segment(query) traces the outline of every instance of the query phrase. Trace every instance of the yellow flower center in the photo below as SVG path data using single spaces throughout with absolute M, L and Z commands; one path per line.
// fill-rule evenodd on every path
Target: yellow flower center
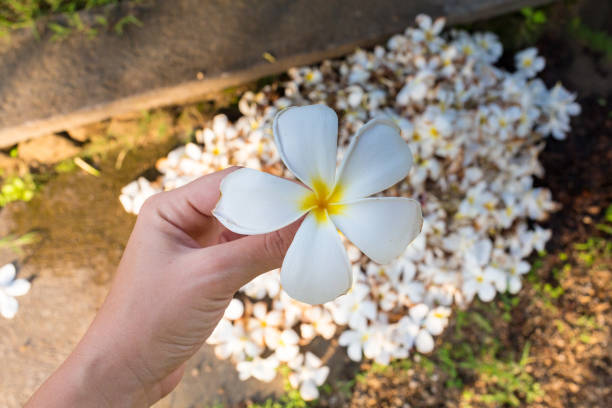
M 430 129 L 430 134 L 432 138 L 437 139 L 440 135 L 440 134 L 436 127 L 432 126 Z
M 305 211 L 311 211 L 319 223 L 326 222 L 328 215 L 340 214 L 344 209 L 344 205 L 340 204 L 343 193 L 343 189 L 340 185 L 336 185 L 333 191 L 321 178 L 317 177 L 312 179 L 312 184 L 313 190 L 309 191 L 301 200 L 299 204 L 300 210 Z
M 479 276 L 476 278 L 477 282 L 482 283 L 484 280 L 485 279 L 481 276 Z
M 523 66 L 526 67 L 526 68 L 531 66 L 533 62 L 531 58 L 526 58 L 523 62 Z

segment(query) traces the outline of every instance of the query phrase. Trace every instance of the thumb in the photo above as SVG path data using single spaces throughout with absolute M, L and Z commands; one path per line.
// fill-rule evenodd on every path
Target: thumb
M 280 267 L 284 257 L 302 221 L 301 219 L 280 230 L 265 234 L 247 236 L 228 242 L 204 248 L 197 250 L 200 264 L 204 259 L 207 266 L 204 273 L 210 274 L 208 282 L 225 294 L 232 295 L 239 289 L 254 278 L 263 273 Z

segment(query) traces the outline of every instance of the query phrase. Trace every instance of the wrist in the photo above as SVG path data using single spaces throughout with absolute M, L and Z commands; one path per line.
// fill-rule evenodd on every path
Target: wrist
M 27 408 L 43 407 L 64 407 L 68 406 L 89 407 L 148 407 L 150 390 L 146 389 L 118 353 L 106 351 L 89 344 L 85 338 L 57 371 L 48 379 L 27 404 Z
M 125 359 L 113 351 L 106 351 L 92 347 L 86 347 L 78 347 L 69 358 L 67 362 L 67 371 L 73 384 L 77 385 L 80 391 L 76 394 L 84 401 L 90 401 L 94 394 L 103 406 L 114 407 L 148 407 L 148 391 L 127 364 Z

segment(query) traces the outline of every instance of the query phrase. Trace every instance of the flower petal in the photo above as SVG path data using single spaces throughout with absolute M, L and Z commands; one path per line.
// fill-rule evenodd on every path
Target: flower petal
M 299 228 L 289 249 L 284 259 L 281 271 L 281 284 L 284 290 L 294 299 L 311 304 L 321 304 L 332 300 L 348 291 L 352 284 L 352 273 L 345 249 L 333 224 L 327 217 L 323 220 L 319 220 L 314 214 L 310 213 Z
M 259 234 L 271 232 L 286 226 L 300 218 L 305 213 L 300 208 L 300 201 L 310 191 L 304 187 L 294 182 L 262 172 L 245 168 L 233 172 L 224 178 L 220 186 L 221 196 L 219 201 L 213 211 L 213 215 L 228 229 L 238 234 Z
M 478 296 L 482 302 L 488 302 L 494 299 L 496 292 L 495 288 L 492 284 L 488 283 L 485 283 L 480 285 L 478 289 Z
M 425 330 L 421 330 L 417 336 L 415 342 L 416 349 L 421 353 L 429 353 L 433 350 L 434 346 L 434 342 L 433 338 L 430 333 Z
M 310 401 L 315 399 L 319 397 L 319 392 L 313 379 L 308 379 L 301 384 L 300 391 L 300 396 L 306 401 Z
M 350 343 L 348 346 L 347 353 L 350 359 L 357 362 L 362 360 L 362 350 L 361 343 L 357 342 L 354 343 Z
M 402 254 L 408 244 L 420 233 L 423 221 L 421 210 L 418 201 L 406 198 L 392 197 L 368 198 L 344 204 L 339 212 L 331 215 L 333 222 L 351 242 L 375 262 L 385 264 Z
M 317 180 L 321 180 L 331 187 L 334 183 L 336 164 L 337 139 L 338 133 L 338 119 L 336 113 L 330 108 L 324 105 L 319 104 L 299 107 L 291 107 L 277 113 L 273 124 L 275 142 L 282 160 L 290 171 L 305 184 L 312 188 Z
M 16 273 L 16 269 L 14 264 L 12 262 L 0 267 L 0 286 L 7 286 L 15 277 Z
M 18 310 L 18 303 L 16 299 L 12 297 L 5 295 L 0 292 L 0 314 L 4 317 L 8 319 L 14 318 Z
M 341 201 L 347 201 L 365 197 L 381 191 L 395 184 L 406 177 L 412 165 L 412 155 L 408 146 L 400 136 L 400 130 L 393 121 L 386 119 L 373 119 L 362 127 L 356 134 L 347 150 L 345 157 L 338 171 L 337 188 L 341 193 Z
M 28 280 L 24 279 L 17 279 L 12 282 L 9 286 L 5 287 L 5 293 L 10 296 L 21 296 L 26 294 L 30 290 L 31 284 Z

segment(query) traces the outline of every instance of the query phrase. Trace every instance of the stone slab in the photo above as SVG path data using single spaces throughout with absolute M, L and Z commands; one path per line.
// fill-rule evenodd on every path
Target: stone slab
M 43 32 L 40 39 L 27 30 L 20 32 L 8 43 L 0 46 L 0 147 L 6 147 L 26 139 L 75 127 L 125 113 L 197 100 L 209 93 L 265 76 L 282 72 L 292 66 L 313 63 L 348 53 L 358 46 L 368 46 L 408 27 L 418 13 L 446 16 L 451 23 L 473 21 L 525 7 L 546 3 L 551 0 L 279 0 L 252 1 L 240 0 L 213 0 L 204 2 L 197 0 L 150 0 L 136 6 L 120 3 L 111 11 L 114 16 L 132 14 L 142 22 L 142 26 L 128 25 L 121 36 L 111 30 L 100 32 L 94 39 L 77 33 L 62 41 L 50 41 L 51 32 Z M 265 52 L 273 55 L 276 61 L 270 62 L 262 57 Z M 82 13 L 82 21 L 92 20 L 90 11 Z

